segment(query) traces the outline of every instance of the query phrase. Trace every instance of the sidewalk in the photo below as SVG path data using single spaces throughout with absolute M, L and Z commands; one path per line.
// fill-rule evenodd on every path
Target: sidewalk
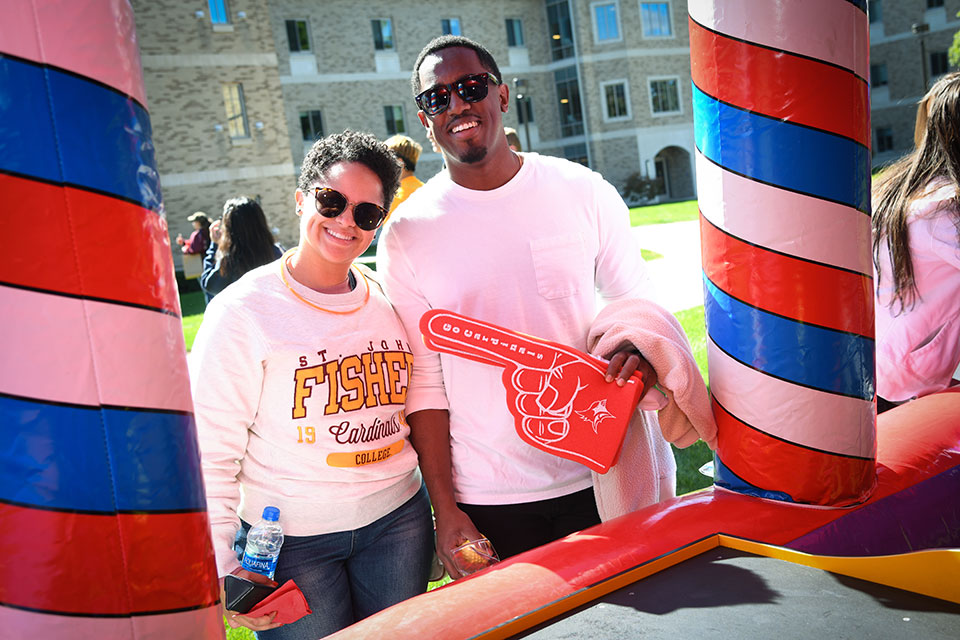
M 660 295 L 659 302 L 671 312 L 675 312 L 703 305 L 704 301 L 699 226 L 699 221 L 680 222 L 632 227 L 641 248 L 662 254 L 664 258 L 647 261 L 647 265 L 654 283 Z

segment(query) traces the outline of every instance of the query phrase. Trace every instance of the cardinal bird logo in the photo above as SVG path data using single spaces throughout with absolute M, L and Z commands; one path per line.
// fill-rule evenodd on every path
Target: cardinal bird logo
M 595 435 L 598 431 L 598 426 L 603 420 L 615 417 L 606 407 L 607 399 L 603 399 L 594 402 L 585 411 L 574 411 L 582 420 L 591 424 Z

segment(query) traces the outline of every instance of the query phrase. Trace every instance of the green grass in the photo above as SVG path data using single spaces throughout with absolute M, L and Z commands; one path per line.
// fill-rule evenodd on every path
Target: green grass
M 227 640 L 257 640 L 254 632 L 244 627 L 232 628 L 228 625 L 224 617 L 224 625 L 226 632 L 226 636 Z
M 658 259 L 662 259 L 664 256 L 658 253 L 651 250 L 641 248 L 641 255 L 645 261 L 649 261 Z
M 699 214 L 697 199 L 688 201 L 676 202 L 632 208 L 630 212 L 631 226 L 636 226 L 698 220 Z
M 204 296 L 202 291 L 195 291 L 179 295 L 180 299 L 183 329 L 186 346 L 186 351 L 191 351 L 195 336 L 202 321 L 205 308 Z
M 712 453 L 703 441 L 698 441 L 693 445 L 684 449 L 673 448 L 677 464 L 677 491 L 679 495 L 710 486 L 712 480 L 697 471 L 703 464 L 712 459 Z M 705 316 L 703 305 L 675 313 L 689 340 L 694 357 L 705 382 L 709 385 L 707 369 Z

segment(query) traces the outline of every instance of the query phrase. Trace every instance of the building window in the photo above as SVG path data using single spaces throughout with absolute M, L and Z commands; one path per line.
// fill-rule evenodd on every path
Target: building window
M 872 24 L 882 22 L 883 17 L 882 12 L 882 4 L 881 0 L 868 0 L 867 11 L 869 18 L 869 23 Z
M 520 19 L 515 19 L 507 18 L 506 22 L 507 42 L 509 47 L 524 47 L 524 40 L 522 22 Z
M 570 161 L 578 163 L 584 166 L 589 166 L 587 152 L 587 148 L 585 143 L 582 143 L 563 147 L 563 157 Z
M 304 20 L 286 20 L 286 27 L 289 46 L 289 50 L 293 52 L 310 51 L 310 46 L 307 28 L 307 22 Z
M 893 139 L 893 131 L 891 127 L 879 127 L 875 129 L 876 141 L 875 151 L 879 153 L 893 150 L 894 146 Z
M 208 0 L 208 3 L 212 24 L 230 24 L 229 16 L 230 17 L 227 0 Z
M 944 0 L 927 0 L 926 5 L 927 9 L 932 9 L 942 7 L 944 6 Z
M 392 27 L 392 23 L 390 19 L 375 19 L 371 21 L 375 49 L 379 51 L 393 51 L 395 46 Z
M 594 36 L 597 43 L 616 41 L 620 40 L 618 12 L 618 6 L 616 2 L 596 2 L 591 5 L 594 24 Z
M 550 37 L 550 45 L 552 60 L 559 60 L 574 56 L 574 51 L 572 30 L 568 0 L 548 0 L 547 7 L 548 26 Z
M 640 2 L 640 8 L 644 37 L 669 37 L 673 36 L 670 15 L 670 6 L 669 2 Z
M 941 51 L 937 52 L 933 52 L 929 54 L 930 64 L 930 72 L 932 77 L 935 78 L 948 72 L 949 66 L 948 59 L 948 55 L 946 51 Z
M 629 95 L 627 84 L 625 80 L 610 81 L 612 82 L 601 83 L 602 103 L 604 106 L 604 120 L 622 120 L 630 118 Z
M 402 106 L 395 105 L 384 106 L 384 112 L 387 134 L 392 135 L 406 133 L 404 122 Z
M 675 114 L 681 112 L 679 96 L 679 78 L 666 78 L 664 79 L 654 79 L 649 81 L 652 114 L 657 115 Z
M 455 35 L 457 36 L 462 35 L 460 21 L 458 18 L 451 18 L 447 19 L 442 19 L 441 21 L 442 35 Z
M 222 86 L 222 90 L 227 119 L 227 129 L 231 138 L 245 138 L 249 137 L 249 130 L 245 108 L 242 84 L 238 83 L 227 83 Z
M 876 88 L 888 85 L 887 65 L 885 64 L 875 64 L 870 66 L 870 83 L 872 88 Z
M 575 67 L 570 67 L 554 72 L 558 101 L 562 137 L 582 135 L 584 131 L 578 81 Z
M 309 111 L 303 111 L 299 113 L 303 139 L 304 142 L 312 142 L 324 136 L 321 111 L 317 110 L 311 110 Z

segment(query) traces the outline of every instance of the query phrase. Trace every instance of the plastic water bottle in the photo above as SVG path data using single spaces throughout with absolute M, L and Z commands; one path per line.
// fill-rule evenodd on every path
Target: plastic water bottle
M 282 528 L 279 522 L 279 509 L 270 505 L 263 509 L 262 519 L 249 530 L 242 562 L 242 569 L 262 574 L 272 580 L 274 576 L 277 560 L 283 541 L 283 535 Z

